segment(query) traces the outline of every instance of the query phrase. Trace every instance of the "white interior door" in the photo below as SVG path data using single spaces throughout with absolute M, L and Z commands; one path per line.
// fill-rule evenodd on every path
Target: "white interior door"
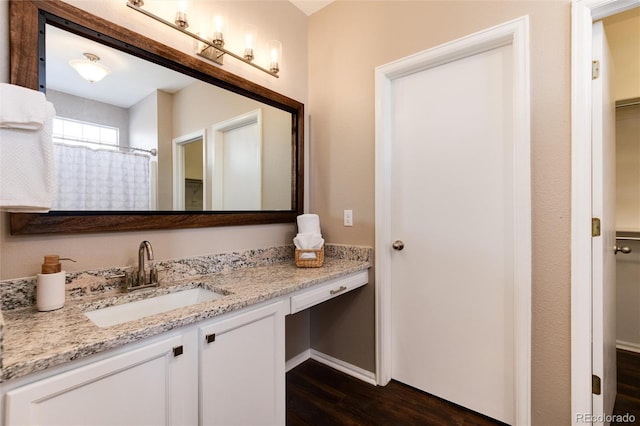
M 612 415 L 616 394 L 616 329 L 615 312 L 616 301 L 615 226 L 615 196 L 616 192 L 615 159 L 615 102 L 612 91 L 611 61 L 603 25 L 601 21 L 593 23 L 593 60 L 599 63 L 599 76 L 593 79 L 592 88 L 592 148 L 593 152 L 592 181 L 592 216 L 601 220 L 601 236 L 592 238 L 592 363 L 593 375 L 600 379 L 600 393 L 593 393 L 593 414 L 596 419 L 604 419 L 603 415 Z M 597 424 L 609 424 L 602 421 Z
M 395 79 L 392 83 L 392 202 L 391 225 L 393 238 L 404 242 L 404 249 L 393 254 L 391 264 L 392 300 L 392 378 L 507 423 L 515 423 L 514 371 L 515 201 L 513 107 L 514 92 L 512 46 L 507 45 L 469 56 Z
M 211 169 L 212 181 L 212 209 L 217 210 L 262 210 L 262 114 L 261 109 L 257 109 L 212 126 L 212 142 L 208 150 L 212 155 L 207 161 L 212 165 Z
M 229 130 L 224 132 L 223 146 L 223 190 L 223 210 L 261 210 L 261 155 L 257 124 L 252 124 Z

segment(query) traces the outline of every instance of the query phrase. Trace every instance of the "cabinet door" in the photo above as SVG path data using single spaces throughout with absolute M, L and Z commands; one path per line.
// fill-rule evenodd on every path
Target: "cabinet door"
M 174 347 L 182 346 L 182 336 L 175 336 L 126 352 L 8 391 L 6 395 L 6 425 L 152 425 L 184 424 L 185 417 L 184 404 L 177 400 L 182 396 L 180 379 L 174 373 L 174 369 L 185 361 L 185 357 L 174 356 Z
M 200 378 L 200 425 L 285 425 L 285 376 L 284 325 L 285 305 L 283 301 L 260 308 L 254 309 L 225 320 L 201 327 Z

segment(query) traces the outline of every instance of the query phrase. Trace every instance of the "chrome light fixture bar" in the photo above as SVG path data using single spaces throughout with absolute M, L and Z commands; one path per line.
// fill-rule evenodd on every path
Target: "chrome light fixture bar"
M 144 4 L 144 0 L 127 0 L 127 6 L 190 37 L 205 45 L 204 49 L 199 49 L 197 53 L 198 55 L 222 65 L 222 59 L 225 54 L 245 63 L 266 73 L 274 77 L 279 78 L 278 73 L 278 67 L 271 65 L 271 69 L 264 68 L 256 64 L 251 61 L 253 57 L 249 59 L 236 54 L 224 48 L 219 40 L 210 41 L 205 39 L 194 33 L 187 30 L 188 24 L 185 13 L 179 11 L 176 16 L 176 24 L 168 21 L 142 8 Z

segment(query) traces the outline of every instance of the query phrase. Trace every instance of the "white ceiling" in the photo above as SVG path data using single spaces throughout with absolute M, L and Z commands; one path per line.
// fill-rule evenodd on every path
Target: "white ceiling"
M 309 16 L 328 5 L 335 0 L 288 0 L 292 3 L 307 15 Z
M 184 75 L 109 47 L 75 35 L 69 32 L 48 25 L 46 31 L 46 59 L 47 63 L 46 88 L 126 108 L 130 107 L 158 89 L 172 94 L 194 82 L 193 78 Z M 100 82 L 90 83 L 82 78 L 69 66 L 69 61 L 73 59 L 83 59 L 84 52 L 96 54 L 100 57 L 100 63 L 111 69 L 111 74 L 107 76 Z

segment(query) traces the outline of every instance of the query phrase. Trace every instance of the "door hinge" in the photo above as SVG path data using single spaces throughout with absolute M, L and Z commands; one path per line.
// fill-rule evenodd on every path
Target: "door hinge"
M 592 62 L 592 80 L 599 78 L 600 72 L 600 61 L 596 60 L 595 60 L 593 61 Z
M 592 218 L 592 237 L 596 237 L 601 235 L 601 222 L 599 218 Z
M 601 378 L 595 375 L 592 375 L 592 393 L 596 395 L 600 395 L 601 393 Z

